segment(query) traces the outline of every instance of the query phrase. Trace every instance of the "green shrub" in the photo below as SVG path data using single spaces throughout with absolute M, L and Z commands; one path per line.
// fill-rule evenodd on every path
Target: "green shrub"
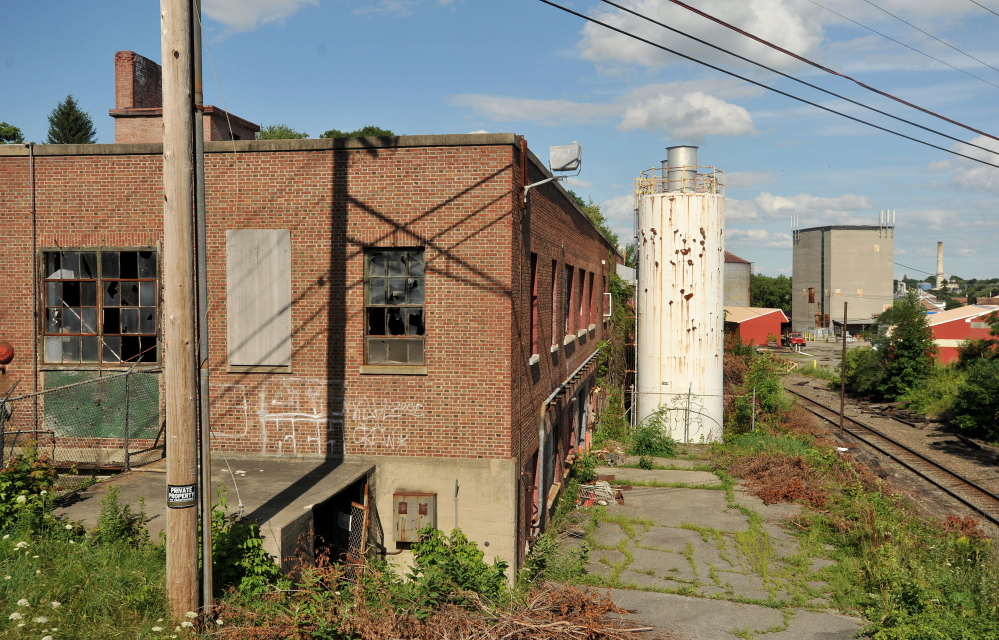
M 571 477 L 584 484 L 589 483 L 596 479 L 596 469 L 598 462 L 597 456 L 589 452 L 584 452 L 575 459 L 571 468 Z
M 639 426 L 634 435 L 628 452 L 632 455 L 664 457 L 674 457 L 677 452 L 677 443 L 672 437 L 667 428 L 668 408 L 660 406 L 654 413 L 646 418 Z
M 948 416 L 954 403 L 967 376 L 967 372 L 956 366 L 945 366 L 938 364 L 930 376 L 898 399 L 908 404 L 908 409 L 935 418 L 939 418 Z
M 229 517 L 225 515 L 227 488 L 221 485 L 217 494 L 218 502 L 213 506 L 212 517 L 212 534 L 213 584 L 214 590 L 218 593 L 231 586 L 236 588 L 244 595 L 259 593 L 280 580 L 281 574 L 274 557 L 265 551 L 257 522 L 238 521 L 235 515 Z
M 650 470 L 654 469 L 654 464 L 651 458 L 643 455 L 639 459 L 638 464 L 638 468 L 646 470 Z
M 583 579 L 587 574 L 586 566 L 589 560 L 589 546 L 584 542 L 575 548 L 562 546 L 558 533 L 550 530 L 536 539 L 525 561 L 521 579 L 529 583 L 548 580 L 558 582 L 575 582 Z
M 959 392 L 952 406 L 952 422 L 961 428 L 983 436 L 993 441 L 999 441 L 999 360 L 986 359 L 976 361 L 967 367 L 967 376 L 964 382 L 959 388 Z
M 496 558 L 491 566 L 484 562 L 484 553 L 458 529 L 453 530 L 450 536 L 429 525 L 418 532 L 418 541 L 413 544 L 414 564 L 407 576 L 413 583 L 418 595 L 433 601 L 449 601 L 459 605 L 469 604 L 467 598 L 462 592 L 474 592 L 488 601 L 495 601 L 506 593 L 507 581 L 504 573 L 509 564 Z
M 91 533 L 93 540 L 99 544 L 123 543 L 135 547 L 143 546 L 149 544 L 149 535 L 145 525 L 147 518 L 145 511 L 145 502 L 144 497 L 140 498 L 140 507 L 138 513 L 133 513 L 129 504 L 119 504 L 120 490 L 118 486 L 111 486 L 104 498 L 101 499 L 101 507 L 96 526 Z
M 32 444 L 21 454 L 12 458 L 6 467 L 0 470 L 0 531 L 7 531 L 16 526 L 27 526 L 32 528 L 38 524 L 40 519 L 52 509 L 52 492 L 58 473 L 49 465 L 46 454 L 40 454 Z
M 841 383 L 839 374 L 830 368 L 809 364 L 794 371 L 799 374 L 817 378 L 828 381 L 831 384 L 828 386 L 838 388 Z
M 728 432 L 735 435 L 750 431 L 753 425 L 775 424 L 780 421 L 779 413 L 789 409 L 792 404 L 790 397 L 783 388 L 780 377 L 772 361 L 763 358 L 755 358 L 750 361 L 749 369 L 745 372 L 739 394 L 733 401 L 727 419 Z

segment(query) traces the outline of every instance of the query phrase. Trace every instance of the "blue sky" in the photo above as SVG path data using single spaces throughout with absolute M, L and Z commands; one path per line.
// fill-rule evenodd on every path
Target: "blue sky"
M 936 242 L 945 242 L 946 272 L 968 278 L 999 277 L 997 196 L 999 169 L 979 164 L 860 125 L 640 44 L 533 0 L 204 0 L 205 32 L 224 102 L 206 58 L 206 101 L 261 125 L 283 123 L 315 136 L 332 127 L 348 131 L 371 123 L 404 134 L 511 132 L 525 135 L 538 157 L 547 158 L 547 146 L 577 141 L 584 147 L 583 171 L 567 185 L 600 205 L 623 240 L 632 237 L 633 179 L 643 170 L 659 165 L 668 145 L 699 144 L 701 162 L 727 172 L 726 248 L 754 263 L 757 274 L 791 273 L 790 218 L 796 214 L 802 227 L 831 224 L 877 224 L 879 210 L 897 211 L 896 258 L 896 275 L 935 271 Z M 690 4 L 840 72 L 997 137 L 999 70 L 999 50 L 995 45 L 999 17 L 967 0 L 815 0 L 820 4 L 962 70 L 954 70 L 862 28 L 807 0 L 689 0 Z M 0 120 L 20 127 L 29 141 L 46 138 L 48 112 L 70 92 L 93 118 L 100 142 L 113 142 L 113 58 L 116 50 L 131 50 L 160 61 L 159 2 L 0 0 Z M 663 0 L 620 0 L 621 4 L 805 80 L 953 136 L 999 150 L 997 142 L 920 113 L 794 61 Z M 566 0 L 565 5 L 761 82 L 910 135 L 993 162 L 999 157 L 884 118 L 709 50 L 597 1 Z M 954 50 L 888 15 L 879 6 L 960 50 Z M 999 0 L 978 1 L 999 13 Z

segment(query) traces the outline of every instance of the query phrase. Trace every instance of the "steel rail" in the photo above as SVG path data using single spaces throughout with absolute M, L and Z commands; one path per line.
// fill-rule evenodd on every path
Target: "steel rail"
M 999 496 L 993 493 L 872 427 L 849 417 L 843 417 L 850 424 L 844 428 L 851 435 L 880 452 L 983 516 L 995 525 L 999 527 Z M 987 507 L 977 504 L 954 490 L 959 487 L 971 488 L 993 503 Z M 945 485 L 944 481 L 931 478 L 925 469 L 920 470 L 913 465 L 921 461 L 933 470 L 946 475 L 948 479 L 956 480 L 957 484 L 952 488 Z M 871 434 L 889 443 L 910 457 L 909 461 L 903 460 L 901 456 L 886 449 L 857 431 Z M 793 390 L 787 389 L 792 394 L 804 400 L 809 404 L 820 408 L 833 414 L 838 418 L 841 414 L 837 410 Z M 838 421 L 821 413 L 810 406 L 803 406 L 817 416 L 839 427 Z M 910 458 L 917 458 L 915 462 Z

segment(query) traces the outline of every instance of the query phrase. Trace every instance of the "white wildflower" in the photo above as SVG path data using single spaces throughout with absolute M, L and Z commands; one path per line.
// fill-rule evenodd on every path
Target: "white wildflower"
M 225 622 L 221 619 L 218 619 L 215 621 L 218 626 L 222 626 L 224 623 Z
M 163 631 L 163 627 L 157 626 L 155 626 L 151 628 L 151 631 L 156 632 L 161 632 Z
M 46 635 L 40 640 L 53 640 L 53 637 L 50 635 Z
M 9 575 L 5 575 L 3 579 L 8 581 L 12 579 L 13 578 Z
M 69 543 L 70 544 L 75 544 L 75 541 L 74 540 L 70 540 Z
M 57 601 L 51 601 L 49 606 L 54 609 L 59 607 L 60 605 L 61 607 L 61 603 Z
M 159 618 L 155 621 L 158 622 L 163 622 L 164 620 L 163 618 Z
M 35 618 L 34 617 L 34 622 L 39 624 L 43 624 L 47 623 L 49 619 L 45 616 L 39 616 Z
M 21 494 L 23 495 L 18 495 L 15 501 L 17 503 L 25 503 L 27 499 L 25 495 Z
M 40 493 L 40 495 L 47 495 L 48 492 L 45 490 L 41 490 Z
M 4 540 L 8 540 L 10 538 L 10 534 L 6 534 L 1 538 Z
M 194 619 L 197 617 L 197 613 L 196 613 L 192 611 L 189 611 L 185 613 L 185 617 L 186 617 L 190 619 Z
M 19 623 L 18 623 L 17 627 L 20 628 L 25 626 L 27 624 L 23 622 Z
M 23 618 L 22 614 L 18 612 L 13 612 L 15 613 L 10 614 L 8 619 L 11 620 L 19 620 Z
M 33 559 L 37 559 L 41 556 L 37 555 L 33 555 L 32 557 Z
M 72 530 L 74 525 L 68 524 L 64 526 L 66 530 Z
M 21 549 L 26 547 L 30 544 L 26 541 L 21 541 L 16 544 L 14 548 L 17 549 Z
M 180 626 L 184 628 L 189 628 L 193 627 L 193 623 L 189 621 L 183 621 Z
M 58 628 L 56 627 L 52 627 L 51 630 L 54 633 L 58 631 Z
M 17 606 L 30 606 L 30 604 L 28 600 L 24 598 L 17 600 Z
M 42 573 L 40 569 L 36 570 L 36 575 L 40 575 Z

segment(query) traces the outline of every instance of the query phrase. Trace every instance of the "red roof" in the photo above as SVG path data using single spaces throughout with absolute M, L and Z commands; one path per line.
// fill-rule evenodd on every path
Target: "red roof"
M 751 262 L 735 255 L 725 250 L 725 263 L 738 263 L 751 264 Z

